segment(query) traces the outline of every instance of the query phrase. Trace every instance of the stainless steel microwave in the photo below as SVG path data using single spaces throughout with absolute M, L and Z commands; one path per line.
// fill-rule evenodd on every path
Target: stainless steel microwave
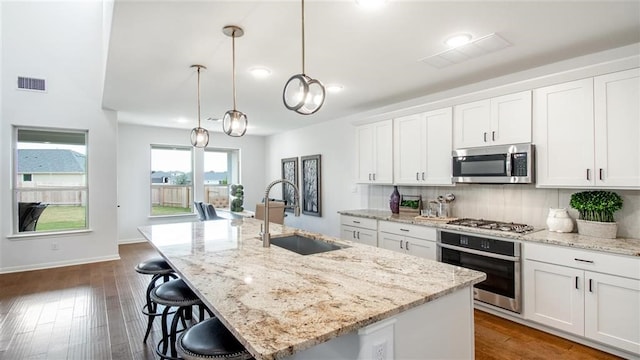
M 500 145 L 475 148 L 457 149 L 452 152 L 452 169 L 453 181 L 456 183 L 496 183 L 500 184 L 519 183 L 533 183 L 535 179 L 534 176 L 534 145 L 529 143 L 520 144 Z

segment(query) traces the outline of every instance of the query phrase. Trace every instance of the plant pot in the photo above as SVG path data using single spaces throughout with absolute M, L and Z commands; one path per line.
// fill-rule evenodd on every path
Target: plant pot
M 612 239 L 616 238 L 617 232 L 617 223 L 613 222 L 600 222 L 581 220 L 577 220 L 578 233 L 582 235 L 601 238 Z

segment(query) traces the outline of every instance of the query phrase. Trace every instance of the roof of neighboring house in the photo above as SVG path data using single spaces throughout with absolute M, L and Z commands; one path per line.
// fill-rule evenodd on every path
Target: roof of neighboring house
M 18 173 L 84 173 L 86 168 L 86 156 L 72 150 L 64 149 L 18 149 Z

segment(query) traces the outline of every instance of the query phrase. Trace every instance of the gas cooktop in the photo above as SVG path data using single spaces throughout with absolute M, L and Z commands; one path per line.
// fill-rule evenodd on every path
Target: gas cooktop
M 463 218 L 456 220 L 450 221 L 446 224 L 485 229 L 502 231 L 522 234 L 530 232 L 534 230 L 533 226 L 524 224 L 513 223 L 490 220 L 478 219 Z

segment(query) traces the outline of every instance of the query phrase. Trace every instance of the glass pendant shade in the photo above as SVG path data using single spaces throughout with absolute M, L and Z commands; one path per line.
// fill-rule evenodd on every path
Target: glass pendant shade
M 235 110 L 230 110 L 225 113 L 223 120 L 223 130 L 227 135 L 235 137 L 241 137 L 246 133 L 248 124 L 247 116 L 243 113 L 239 111 Z
M 292 76 L 285 85 L 283 92 L 283 101 L 286 108 L 303 115 L 309 115 L 318 111 L 324 103 L 326 93 L 324 85 L 320 81 L 310 77 L 305 74 L 305 53 L 304 22 L 304 0 L 302 0 L 302 73 Z
M 200 148 L 203 148 L 207 146 L 209 142 L 209 135 L 208 131 L 204 128 L 198 127 L 192 129 L 191 134 L 191 142 L 192 146 Z

